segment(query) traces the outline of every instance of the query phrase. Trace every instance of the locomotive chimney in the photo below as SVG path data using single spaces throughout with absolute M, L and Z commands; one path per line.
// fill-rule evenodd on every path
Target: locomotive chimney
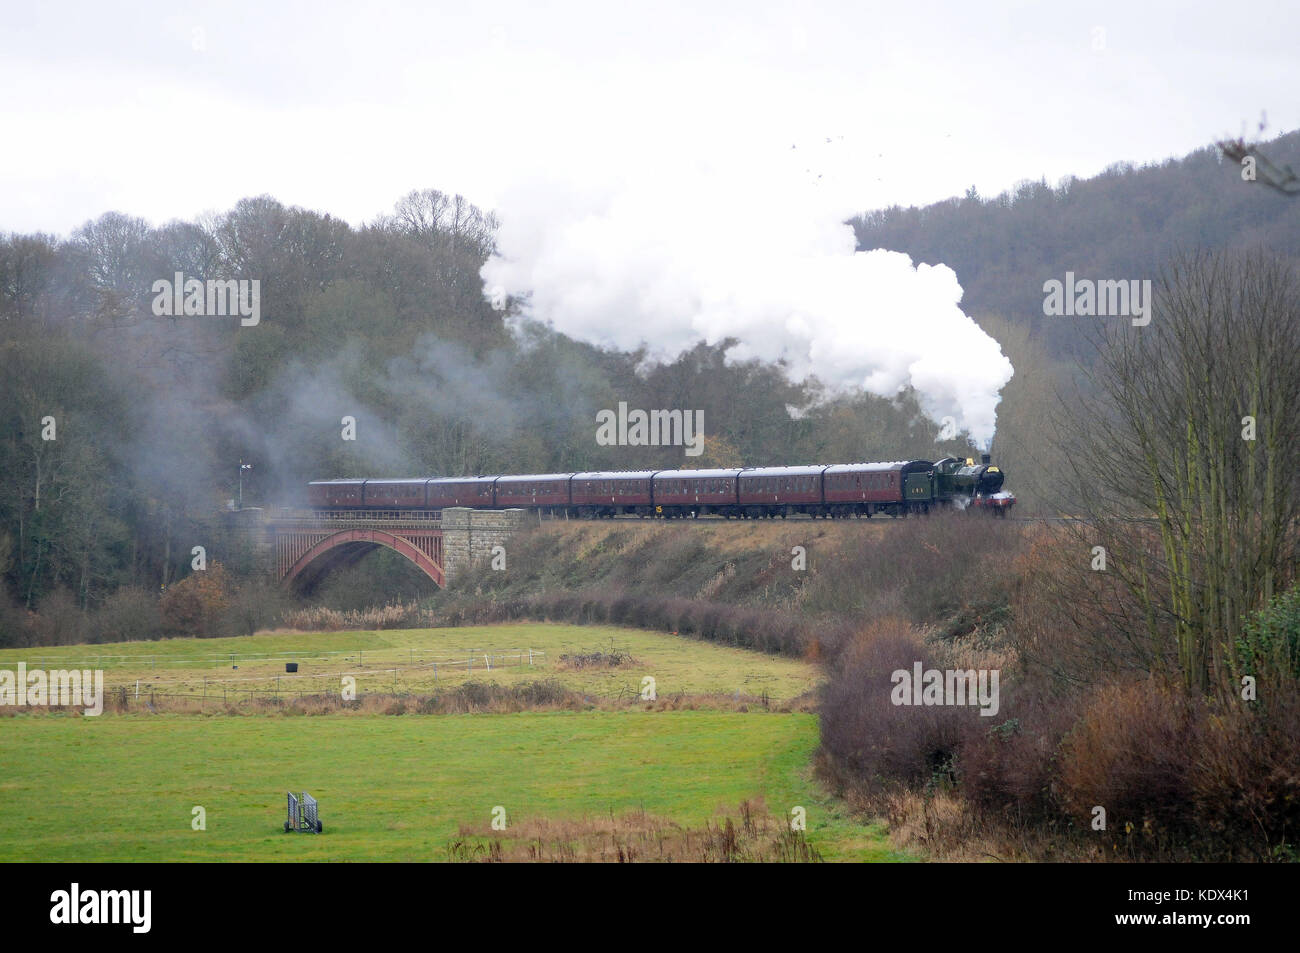
M 991 455 L 988 453 L 982 453 L 981 456 L 981 462 L 984 466 L 988 466 L 991 462 Z

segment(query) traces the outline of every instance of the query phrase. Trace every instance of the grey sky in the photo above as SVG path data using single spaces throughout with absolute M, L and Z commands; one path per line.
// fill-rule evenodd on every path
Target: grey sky
M 1251 133 L 1264 110 L 1273 135 L 1300 126 L 1300 8 L 1287 4 L 1157 3 L 858 3 L 439 3 L 409 7 L 393 4 L 139 3 L 118 11 L 98 3 L 5 3 L 0 19 L 0 230 L 65 232 L 110 209 L 141 215 L 156 223 L 226 208 L 241 197 L 263 193 L 360 223 L 390 209 L 395 198 L 415 187 L 457 191 L 490 208 L 538 177 L 673 175 L 699 161 L 749 174 L 779 160 L 815 180 L 818 174 L 853 208 L 932 202 L 976 186 L 987 195 L 1021 180 L 1093 174 L 1118 159 L 1141 162 L 1184 153 L 1224 135 Z

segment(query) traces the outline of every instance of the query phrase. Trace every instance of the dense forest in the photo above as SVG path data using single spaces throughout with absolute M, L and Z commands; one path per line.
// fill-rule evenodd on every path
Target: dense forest
M 426 189 L 400 199 L 391 214 L 360 227 L 265 196 L 245 199 L 223 214 L 158 226 L 110 211 L 68 236 L 11 233 L 0 238 L 0 474 L 0 565 L 6 620 L 55 600 L 82 610 L 97 609 L 121 589 L 153 594 L 189 572 L 190 546 L 203 539 L 216 560 L 238 569 L 238 552 L 222 533 L 222 511 L 234 505 L 293 503 L 310 478 L 565 471 L 600 467 L 750 465 L 971 455 L 976 450 L 963 436 L 943 442 L 913 395 L 832 397 L 814 381 L 791 383 L 779 365 L 726 360 L 733 343 L 700 344 L 666 364 L 574 340 L 524 318 L 518 302 L 486 299 L 478 272 L 494 250 L 495 218 L 456 195 Z M 1152 277 L 1169 250 L 1252 240 L 1283 250 L 1296 248 L 1295 206 L 1242 183 L 1209 149 L 1150 168 L 1116 167 L 1089 181 L 1027 184 L 989 201 L 973 195 L 925 208 L 878 210 L 853 221 L 862 248 L 885 247 L 953 267 L 967 293 L 962 307 L 1001 343 L 1017 371 L 1004 396 L 994 448 L 1027 512 L 1051 507 L 1055 464 L 1045 408 L 1074 376 L 1086 319 L 1043 319 L 1042 283 L 1065 272 L 1117 277 Z M 681 448 L 602 448 L 594 439 L 596 413 L 621 401 L 637 408 L 702 408 L 707 438 L 703 455 L 684 459 Z M 258 279 L 261 287 L 259 323 L 244 327 L 237 316 L 156 315 L 154 283 L 180 273 L 184 279 Z M 1284 162 L 1300 150 L 1294 134 L 1268 147 Z M 355 440 L 342 439 L 343 417 L 355 417 Z

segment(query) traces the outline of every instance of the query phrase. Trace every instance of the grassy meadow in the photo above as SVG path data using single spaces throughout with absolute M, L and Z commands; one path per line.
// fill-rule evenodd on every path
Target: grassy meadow
M 141 693 L 203 695 L 213 699 L 339 692 L 343 674 L 355 678 L 358 693 L 427 693 L 472 679 L 509 684 L 551 678 L 574 690 L 601 697 L 638 693 L 645 676 L 653 677 L 659 696 L 681 693 L 762 696 L 786 702 L 815 688 L 821 674 L 809 663 L 647 631 L 620 627 L 535 624 L 508 625 L 350 632 L 271 632 L 248 637 L 67 646 L 50 648 L 0 650 L 0 668 L 13 668 L 20 661 L 49 668 L 103 668 L 106 688 L 127 686 L 133 698 L 138 680 Z M 561 656 L 608 652 L 611 648 L 631 656 L 632 662 L 613 668 L 576 668 L 563 662 Z M 298 662 L 298 675 L 286 674 L 285 662 Z
M 200 712 L 107 711 L 98 718 L 69 713 L 12 711 L 0 723 L 0 860 L 332 861 L 347 860 L 439 861 L 452 859 L 452 844 L 482 844 L 556 824 L 619 826 L 618 817 L 639 814 L 675 828 L 698 829 L 740 816 L 742 802 L 758 805 L 782 829 L 796 806 L 807 812 L 807 843 L 825 860 L 896 860 L 881 829 L 854 821 L 812 781 L 811 760 L 818 743 L 817 715 L 802 712 L 710 710 L 707 701 L 696 710 L 652 711 L 641 709 L 431 715 L 370 713 L 293 714 L 294 708 L 235 715 L 216 703 Z M 108 684 L 141 682 L 162 691 L 192 687 L 206 677 L 213 695 L 221 677 L 270 677 L 290 657 L 337 692 L 338 671 L 373 671 L 373 692 L 391 690 L 392 668 L 398 668 L 399 692 L 434 690 L 431 676 L 418 675 L 432 658 L 533 648 L 534 666 L 475 667 L 472 678 L 498 680 L 554 678 L 579 691 L 598 693 L 637 687 L 645 674 L 655 677 L 659 694 L 759 694 L 789 699 L 815 688 L 820 672 L 810 664 L 653 632 L 555 625 L 512 625 L 458 629 L 318 633 L 269 633 L 242 639 L 187 640 L 0 652 L 0 668 L 13 668 L 19 660 L 52 668 L 91 665 L 99 658 Z M 308 791 L 320 800 L 325 836 L 283 834 L 284 791 Z M 606 650 L 612 646 L 635 660 L 616 669 L 570 669 L 559 663 L 560 655 Z M 492 810 L 505 808 L 506 831 L 491 831 Z M 203 807 L 207 829 L 193 830 L 194 807 Z M 449 685 L 470 676 L 450 667 L 445 675 Z

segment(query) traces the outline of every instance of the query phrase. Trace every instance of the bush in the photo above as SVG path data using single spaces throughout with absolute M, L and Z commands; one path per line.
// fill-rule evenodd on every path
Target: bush
M 159 600 L 152 591 L 142 588 L 125 586 L 108 596 L 95 618 L 98 641 L 107 642 L 157 640 L 163 636 L 163 622 L 159 607 Z
M 869 790 L 879 792 L 907 785 L 926 785 L 950 779 L 962 733 L 962 721 L 972 710 L 948 706 L 910 706 L 893 704 L 891 673 L 900 669 L 910 672 L 918 660 L 925 669 L 936 667 L 931 653 L 905 620 L 885 619 L 864 628 L 835 663 L 821 699 L 821 738 L 824 749 L 838 762 L 838 766 Z
M 1060 817 L 1053 791 L 1059 746 L 1077 720 L 1080 704 L 1075 696 L 1050 697 L 1045 686 L 1002 685 L 1001 708 L 997 718 L 974 719 L 965 723 L 957 764 L 957 779 L 963 794 L 973 806 L 1010 822 L 1051 823 Z
M 24 647 L 31 644 L 33 633 L 28 623 L 27 613 L 17 606 L 11 604 L 0 586 L 0 648 L 11 647 Z
M 1190 754 L 1203 747 L 1203 709 L 1180 692 L 1169 691 L 1149 679 L 1094 689 L 1087 701 L 1078 722 L 1060 747 L 1059 786 L 1061 804 L 1068 814 L 1086 828 L 1095 806 L 1105 807 L 1109 829 L 1129 824 L 1157 835 L 1180 828 L 1187 820 Z
M 168 632 L 178 636 L 214 637 L 226 634 L 231 594 L 231 582 L 224 568 L 214 562 L 206 571 L 195 572 L 169 587 L 162 597 L 160 607 L 164 624 Z
M 1235 668 L 1233 674 L 1239 682 L 1241 675 L 1254 675 L 1258 682 L 1292 681 L 1300 678 L 1300 586 L 1294 586 L 1288 591 L 1273 598 L 1267 606 L 1256 613 L 1244 624 L 1242 636 L 1238 640 L 1234 651 Z
M 254 578 L 241 583 L 230 598 L 228 612 L 231 625 L 238 634 L 251 636 L 261 629 L 272 627 L 278 622 L 290 603 L 281 586 L 274 581 L 263 578 Z
M 31 644 L 39 646 L 70 645 L 90 641 L 91 627 L 89 618 L 77 603 L 75 596 L 66 589 L 59 588 L 43 599 L 36 613 L 31 616 L 28 625 L 31 632 Z
M 1194 809 L 1196 841 L 1215 845 L 1224 859 L 1300 861 L 1295 845 L 1300 833 L 1300 749 L 1295 740 L 1300 737 L 1300 697 L 1294 684 L 1266 707 L 1241 706 L 1210 717 L 1201 735 L 1203 747 L 1189 764 L 1188 781 Z

